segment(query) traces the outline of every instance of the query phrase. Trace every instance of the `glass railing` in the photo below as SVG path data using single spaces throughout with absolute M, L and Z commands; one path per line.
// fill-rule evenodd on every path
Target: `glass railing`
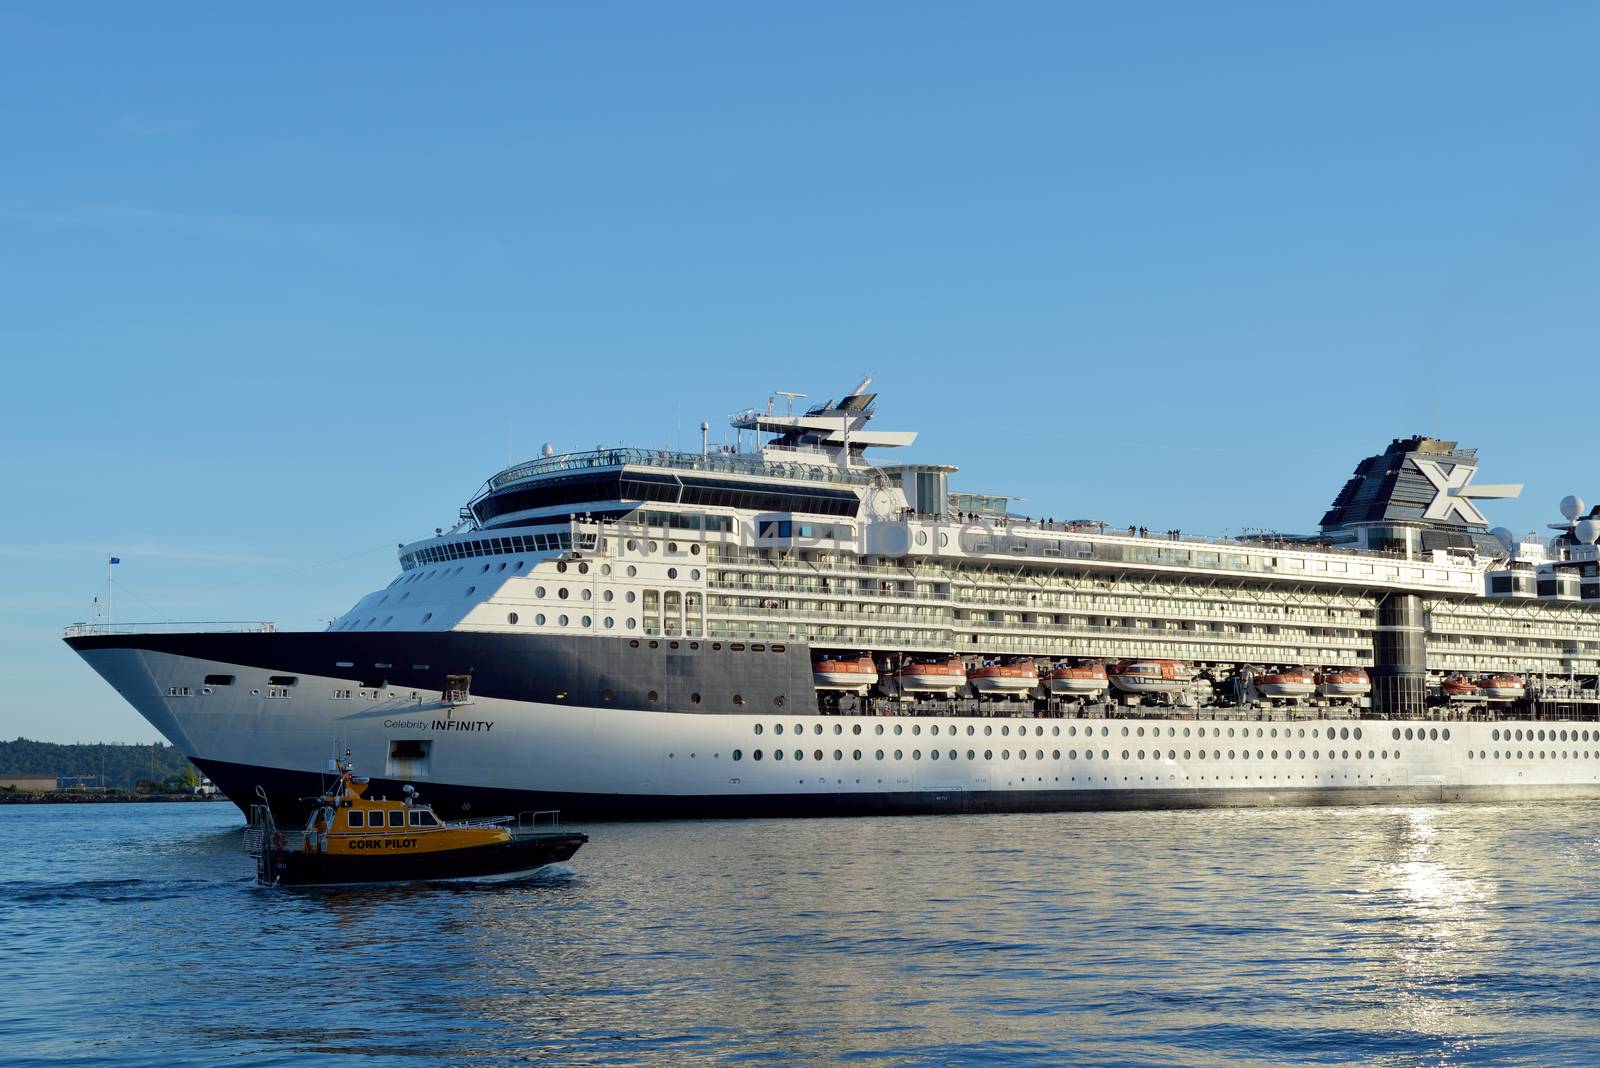
M 835 466 L 794 462 L 771 462 L 759 455 L 710 452 L 706 454 L 619 447 L 545 457 L 514 466 L 494 475 L 485 486 L 487 491 L 556 473 L 635 465 L 677 470 L 740 474 L 830 483 L 870 484 L 879 476 L 876 469 L 845 471 Z

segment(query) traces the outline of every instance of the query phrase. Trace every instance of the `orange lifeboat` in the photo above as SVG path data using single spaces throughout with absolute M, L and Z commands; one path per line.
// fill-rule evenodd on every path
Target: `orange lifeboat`
M 1256 688 L 1263 696 L 1281 699 L 1300 699 L 1316 693 L 1317 684 L 1315 676 L 1310 670 L 1303 668 L 1294 668 L 1283 671 L 1258 675 L 1253 679 Z
M 879 675 L 875 664 L 871 657 L 864 654 L 853 658 L 825 656 L 817 658 L 813 664 L 814 685 L 817 690 L 864 692 L 878 681 Z
M 1526 693 L 1526 687 L 1523 679 L 1519 676 L 1508 674 L 1497 674 L 1483 677 L 1476 682 L 1483 695 L 1492 700 L 1505 701 L 1521 699 Z
M 1039 682 L 1038 669 L 1032 661 L 1018 659 L 1009 663 L 989 662 L 974 669 L 967 675 L 972 687 L 979 695 L 1007 697 L 1022 697 L 1037 687 Z
M 1106 667 L 1107 676 L 1117 689 L 1125 693 L 1141 695 L 1156 694 L 1171 694 L 1183 690 L 1192 682 L 1194 676 L 1191 666 L 1185 661 L 1159 659 L 1120 661 Z
M 902 666 L 898 673 L 898 679 L 902 691 L 909 694 L 928 693 L 949 694 L 966 684 L 967 676 L 963 662 L 956 656 L 946 660 L 918 662 L 909 662 Z
M 1110 684 L 1104 664 L 1096 664 L 1073 666 L 1062 664 L 1053 668 L 1047 677 L 1050 694 L 1057 696 L 1078 696 L 1103 694 Z
M 1461 677 L 1452 677 L 1444 680 L 1441 684 L 1441 690 L 1449 700 L 1462 700 L 1475 699 L 1482 696 L 1482 692 L 1479 686 L 1471 680 Z
M 1366 696 L 1371 692 L 1371 681 L 1364 669 L 1338 669 L 1324 672 L 1319 676 L 1318 683 L 1319 689 L 1323 696 L 1333 698 L 1350 698 Z

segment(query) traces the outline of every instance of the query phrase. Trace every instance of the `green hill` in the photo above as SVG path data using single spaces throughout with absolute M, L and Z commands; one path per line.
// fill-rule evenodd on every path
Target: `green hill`
M 165 782 L 181 780 L 192 765 L 177 749 L 164 744 L 142 745 L 100 743 L 57 744 L 19 738 L 13 741 L 0 741 L 0 774 L 42 773 L 63 776 L 94 776 L 92 783 L 113 788 L 131 788 L 140 780 Z

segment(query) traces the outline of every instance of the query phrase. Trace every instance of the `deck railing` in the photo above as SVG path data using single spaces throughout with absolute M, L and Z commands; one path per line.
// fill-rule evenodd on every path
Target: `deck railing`
M 199 622 L 126 623 L 122 624 L 81 622 L 64 627 L 64 637 L 112 635 L 211 633 L 271 633 L 276 631 L 275 623 L 259 621 L 207 621 Z

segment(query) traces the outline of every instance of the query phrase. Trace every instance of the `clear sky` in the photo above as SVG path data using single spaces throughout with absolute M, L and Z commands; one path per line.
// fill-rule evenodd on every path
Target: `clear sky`
M 1492 521 L 1523 530 L 1553 520 L 1562 494 L 1600 498 L 1594 457 L 1600 165 L 1600 8 L 1593 4 L 912 4 L 328 5 L 0 4 L 0 447 L 0 737 L 146 741 L 156 734 L 59 641 L 104 587 L 106 553 L 116 552 L 119 621 L 268 619 L 314 629 L 395 574 L 394 546 L 450 524 L 460 504 L 510 456 L 612 443 L 697 446 L 699 424 L 789 388 L 823 399 L 874 373 L 883 427 L 923 432 L 906 457 L 961 465 L 957 487 L 1025 495 L 1027 512 L 1214 533 L 1250 526 L 1309 532 L 1356 462 L 1399 434 L 1438 433 L 1482 448 L 1482 481 L 1527 483 L 1523 501 L 1486 503 Z

